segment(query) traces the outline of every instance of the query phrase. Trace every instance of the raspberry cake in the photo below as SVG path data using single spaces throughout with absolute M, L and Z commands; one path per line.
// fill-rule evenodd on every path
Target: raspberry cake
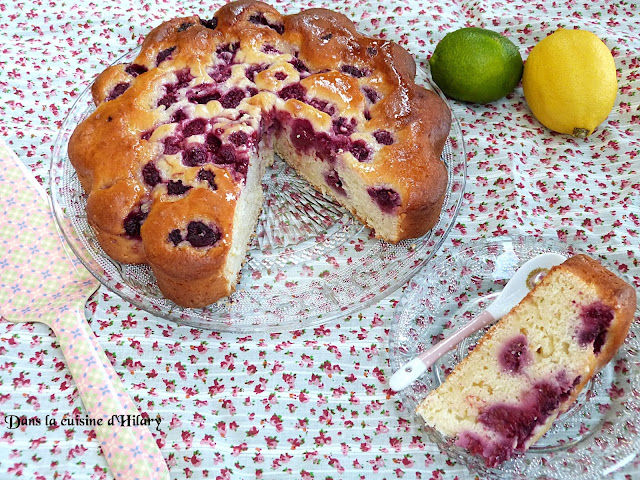
M 509 459 L 515 451 L 524 452 L 550 428 L 555 419 L 573 403 L 585 385 L 614 355 L 625 339 L 636 309 L 636 294 L 633 288 L 586 255 L 577 255 L 550 270 L 543 280 L 515 307 L 485 334 L 470 354 L 461 362 L 438 388 L 433 390 L 416 409 L 427 424 L 454 440 L 456 444 L 483 458 L 487 466 L 494 467 Z
M 447 171 L 440 158 L 451 124 L 449 108 L 435 93 L 414 84 L 415 64 L 411 56 L 395 43 L 361 36 L 347 17 L 325 9 L 312 9 L 285 17 L 264 3 L 249 0 L 229 3 L 207 21 L 195 16 L 170 20 L 149 32 L 134 63 L 111 66 L 91 86 L 96 110 L 78 126 L 69 142 L 69 156 L 87 196 L 87 218 L 105 252 L 119 262 L 150 264 L 163 294 L 183 307 L 202 307 L 232 293 L 262 206 L 261 177 L 277 152 L 308 182 L 337 201 L 375 231 L 376 236 L 394 243 L 423 235 L 433 227 L 439 217 L 447 185 Z

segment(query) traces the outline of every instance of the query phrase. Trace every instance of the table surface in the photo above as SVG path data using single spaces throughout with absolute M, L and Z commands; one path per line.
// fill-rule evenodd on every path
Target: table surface
M 376 478 L 474 478 L 463 466 L 446 458 L 427 439 L 387 383 L 390 373 L 387 345 L 393 314 L 401 289 L 364 311 L 317 327 L 282 333 L 220 333 L 181 326 L 139 311 L 102 287 L 88 300 L 86 313 L 97 336 L 140 410 L 162 420 L 153 430 L 174 479 L 201 478 L 221 479 L 274 478 L 288 472 L 295 478 Z M 281 12 L 293 13 L 311 6 L 332 7 L 353 19 L 361 32 L 399 42 L 424 66 L 438 41 L 448 32 L 464 26 L 484 26 L 510 37 L 525 59 L 534 44 L 559 27 L 584 28 L 597 34 L 611 48 L 618 72 L 619 94 L 609 118 L 585 141 L 549 132 L 532 117 L 520 86 L 506 98 L 484 106 L 449 102 L 463 130 L 469 177 L 460 213 L 439 255 L 478 239 L 513 234 L 550 235 L 578 243 L 595 256 L 605 256 L 640 286 L 640 9 L 634 2 L 527 2 L 523 1 L 445 2 L 346 0 L 342 2 L 276 2 Z M 183 1 L 93 2 L 51 0 L 44 2 L 0 2 L 0 135 L 46 187 L 51 153 L 58 129 L 75 99 L 101 70 L 137 44 L 152 27 L 171 17 L 195 14 L 208 18 L 221 4 Z M 2 478 L 65 479 L 112 479 L 91 428 L 59 425 L 62 417 L 85 412 L 56 341 L 47 327 L 37 324 L 13 324 L 1 319 L 0 328 L 0 472 Z M 42 418 L 42 424 L 11 431 L 3 421 L 8 414 Z M 640 460 L 636 459 L 615 474 L 618 478 L 639 478 Z M 44 419 L 57 419 L 57 426 L 48 427 Z

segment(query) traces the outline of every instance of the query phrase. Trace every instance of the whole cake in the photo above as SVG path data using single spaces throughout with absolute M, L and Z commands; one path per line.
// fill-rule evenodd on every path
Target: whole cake
M 325 9 L 311 9 L 286 17 L 262 2 L 243 0 L 225 5 L 208 21 L 195 16 L 170 20 L 149 32 L 134 63 L 114 65 L 103 72 L 91 88 L 97 109 L 77 127 L 69 142 L 68 155 L 88 196 L 86 211 L 88 220 L 105 252 L 118 262 L 150 264 L 163 294 L 184 307 L 202 307 L 232 293 L 262 206 L 261 177 L 277 152 L 308 182 L 340 203 L 382 238 L 393 243 L 425 234 L 437 223 L 446 191 L 448 173 L 440 157 L 452 122 L 447 105 L 434 93 L 414 83 L 415 62 L 397 43 L 361 36 L 347 17 Z
M 571 406 L 587 382 L 611 359 L 625 339 L 636 309 L 636 294 L 634 289 L 588 256 L 577 255 L 550 270 L 541 282 L 515 307 L 485 334 L 470 354 L 461 362 L 438 388 L 430 392 L 416 409 L 427 424 L 454 440 L 456 444 L 483 458 L 487 466 L 494 467 L 509 459 L 515 451 L 524 452 L 549 429 L 557 416 Z

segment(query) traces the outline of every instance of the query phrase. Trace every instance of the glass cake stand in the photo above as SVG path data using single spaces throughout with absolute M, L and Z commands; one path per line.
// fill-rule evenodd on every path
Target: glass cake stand
M 588 383 L 572 407 L 558 418 L 550 430 L 524 454 L 519 454 L 497 468 L 487 468 L 482 459 L 471 455 L 425 424 L 414 410 L 428 392 L 441 384 L 449 373 L 469 352 L 489 327 L 469 337 L 439 360 L 413 384 L 398 394 L 407 412 L 421 427 L 423 434 L 452 459 L 465 465 L 483 478 L 522 479 L 542 478 L 546 479 L 589 480 L 603 477 L 630 461 L 640 450 L 640 371 L 637 367 L 640 361 L 640 307 L 626 340 L 612 361 Z M 451 334 L 486 308 L 496 297 L 517 268 L 530 258 L 545 252 L 554 252 L 568 256 L 581 253 L 578 247 L 556 240 L 520 236 L 491 241 L 479 242 L 448 255 L 440 254 L 411 279 L 395 310 L 389 345 L 390 365 L 393 372 L 428 348 L 437 340 Z M 604 266 L 619 274 L 613 262 L 598 258 Z
M 265 201 L 254 238 L 247 255 L 236 292 L 229 297 L 202 309 L 183 308 L 166 299 L 159 290 L 151 269 L 147 266 L 121 264 L 112 260 L 104 253 L 87 221 L 85 211 L 86 197 L 68 157 L 67 143 L 76 126 L 94 110 L 90 90 L 86 89 L 72 107 L 62 126 L 54 147 L 51 170 L 51 191 L 56 219 L 71 248 L 89 271 L 105 286 L 130 303 L 155 315 L 200 328 L 237 331 L 260 330 L 291 330 L 318 324 L 362 310 L 400 287 L 427 262 L 439 248 L 454 224 L 461 202 L 466 180 L 466 163 L 461 129 L 455 117 L 442 156 L 448 171 L 448 187 L 441 216 L 436 226 L 423 237 L 394 245 L 373 238 L 370 231 L 358 222 L 344 209 L 313 189 L 279 158 L 263 178 Z M 134 49 L 114 63 L 132 62 L 140 49 Z M 427 74 L 420 72 L 419 82 L 430 87 Z

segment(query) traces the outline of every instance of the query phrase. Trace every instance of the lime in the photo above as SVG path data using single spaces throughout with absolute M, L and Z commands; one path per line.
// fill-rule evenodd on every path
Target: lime
M 476 27 L 460 29 L 447 34 L 437 45 L 429 61 L 433 80 L 448 97 L 465 102 L 486 103 L 494 101 L 505 96 L 513 90 L 521 79 L 523 70 L 523 61 L 518 49 L 509 39 L 494 31 Z

